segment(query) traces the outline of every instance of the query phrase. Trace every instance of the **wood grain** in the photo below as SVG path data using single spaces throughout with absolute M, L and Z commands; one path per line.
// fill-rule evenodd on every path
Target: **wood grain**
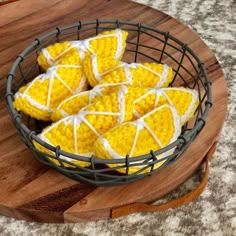
M 20 1 L 18 0 L 4 0 L 0 2 L 0 6 L 2 6 L 16 1 Z
M 112 208 L 135 202 L 151 202 L 173 190 L 193 174 L 200 164 L 204 156 L 218 138 L 225 117 L 227 100 L 226 86 L 222 70 L 213 53 L 201 39 L 186 26 L 171 17 L 149 7 L 123 0 L 100 0 L 94 1 L 78 0 L 24 0 L 1 6 L 0 11 L 0 64 L 1 68 L 0 73 L 0 171 L 0 214 L 31 221 L 48 222 L 75 222 L 83 220 L 92 220 L 110 218 Z M 204 129 L 187 151 L 177 162 L 152 176 L 132 184 L 116 187 L 94 187 L 74 181 L 43 165 L 36 161 L 31 153 L 17 135 L 16 130 L 8 114 L 4 100 L 6 85 L 5 75 L 9 70 L 16 56 L 34 39 L 57 26 L 69 24 L 83 20 L 98 19 L 119 19 L 145 23 L 164 31 L 168 31 L 187 44 L 201 59 L 205 63 L 209 76 L 213 83 L 213 101 L 214 105 L 210 112 Z M 144 36 L 141 39 L 143 43 L 154 44 L 151 39 Z M 173 63 L 167 58 L 163 58 L 165 63 Z M 133 60 L 128 55 L 126 60 Z M 138 39 L 134 37 L 130 38 L 134 41 Z M 187 78 L 187 74 L 183 72 L 183 76 Z M 148 53 L 152 54 L 151 49 Z

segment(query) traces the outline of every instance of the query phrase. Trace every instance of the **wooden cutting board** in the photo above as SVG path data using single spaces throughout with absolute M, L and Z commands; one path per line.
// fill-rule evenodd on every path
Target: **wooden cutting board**
M 201 39 L 186 26 L 175 19 L 161 12 L 139 4 L 124 0 L 98 0 L 94 1 L 84 0 L 20 0 L 0 7 L 0 86 L 0 210 L 0 214 L 24 220 L 44 222 L 76 222 L 82 220 L 93 220 L 110 218 L 112 209 L 129 203 L 140 202 L 150 202 L 163 196 L 177 187 L 192 175 L 199 166 L 208 150 L 218 139 L 226 113 L 227 101 L 226 85 L 221 67 L 212 52 Z M 149 177 L 131 184 L 117 187 L 95 187 L 74 181 L 41 164 L 35 160 L 31 152 L 22 142 L 18 136 L 7 111 L 4 99 L 6 84 L 5 76 L 17 55 L 31 42 L 37 37 L 56 27 L 84 20 L 98 19 L 119 19 L 145 23 L 170 33 L 187 44 L 205 64 L 210 79 L 213 83 L 213 107 L 210 111 L 206 124 L 202 132 L 180 159 L 172 165 Z

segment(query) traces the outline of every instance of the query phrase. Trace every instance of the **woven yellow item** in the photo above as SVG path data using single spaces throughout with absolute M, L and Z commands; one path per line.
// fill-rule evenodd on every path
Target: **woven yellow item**
M 94 37 L 89 38 L 84 40 L 72 41 L 68 41 L 51 45 L 46 48 L 42 49 L 41 53 L 39 55 L 38 59 L 38 63 L 45 71 L 51 66 L 53 66 L 56 61 L 62 57 L 73 52 L 76 52 L 81 60 L 88 54 L 94 54 L 106 57 L 107 56 L 112 58 L 121 59 L 123 55 L 126 45 L 126 39 L 129 33 L 120 29 L 114 29 L 116 30 L 106 31 Z
M 150 150 L 158 150 L 162 148 L 175 141 L 180 134 L 181 130 L 180 120 L 176 110 L 173 106 L 168 105 L 164 105 L 155 109 L 149 113 L 137 120 L 132 122 L 126 122 L 110 130 L 96 140 L 93 147 L 96 157 L 110 159 L 118 159 L 123 158 L 127 155 L 133 157 L 146 154 L 150 152 Z M 143 167 L 147 165 L 147 163 L 143 163 L 145 164 L 135 167 L 130 167 L 128 173 L 131 174 L 138 171 Z M 162 158 L 173 153 L 174 149 L 173 149 L 156 157 L 159 159 Z M 162 165 L 165 162 L 163 161 L 156 164 L 153 169 L 155 169 Z M 116 169 L 120 172 L 125 173 L 125 168 Z M 149 167 L 141 172 L 149 172 L 151 167 Z M 109 164 L 110 167 L 117 167 L 118 165 Z M 142 163 L 138 162 L 134 162 L 137 163 Z
M 183 125 L 193 116 L 196 109 L 199 103 L 198 93 L 196 90 L 179 87 L 180 88 L 174 88 L 151 89 L 145 94 L 134 101 L 134 105 L 133 112 L 135 117 L 138 118 L 144 115 L 149 112 L 153 109 L 162 105 L 167 104 L 173 105 L 177 111 L 180 117 L 181 125 Z
M 119 68 L 124 66 L 126 64 L 114 58 L 91 55 L 92 56 L 87 56 L 83 61 L 83 67 L 84 73 L 89 82 L 90 85 L 93 86 L 98 85 L 103 76 L 110 73 Z
M 73 154 L 77 154 L 90 157 L 93 152 L 92 148 L 95 140 L 110 129 L 125 121 L 131 120 L 133 116 L 132 109 L 134 99 L 144 94 L 145 90 L 141 88 L 127 88 L 125 87 L 117 93 L 112 93 L 103 97 L 80 111 L 77 115 L 71 116 L 64 118 L 45 129 L 39 136 L 44 141 L 53 146 L 60 146 L 62 150 Z M 53 153 L 38 144 L 35 144 L 40 151 L 53 155 Z M 84 166 L 88 165 L 88 163 L 69 160 Z
M 51 117 L 52 121 L 57 121 L 63 118 L 68 116 L 77 114 L 82 108 L 94 102 L 98 99 L 105 95 L 107 95 L 114 92 L 118 93 L 122 87 L 123 86 L 124 88 L 124 85 L 113 86 L 112 84 L 107 84 L 109 85 L 98 85 L 93 88 L 93 89 L 76 94 L 66 99 L 60 103 L 53 113 Z
M 101 57 L 92 55 L 85 58 L 83 62 L 83 69 L 86 76 L 91 86 L 95 86 L 97 84 L 104 84 L 115 83 L 122 84 L 120 83 L 136 86 L 155 88 L 166 87 L 171 82 L 173 73 L 172 69 L 166 65 L 154 63 L 132 63 L 130 64 L 122 62 L 118 60 L 107 57 Z
M 15 95 L 14 107 L 18 110 L 20 110 L 34 118 L 47 121 L 50 120 L 52 113 L 57 106 L 65 99 L 69 97 L 75 93 L 86 90 L 88 86 L 87 79 L 83 76 L 82 67 L 78 65 L 79 57 L 75 55 L 73 56 L 68 55 L 58 61 L 58 64 L 48 69 L 47 72 L 36 77 L 33 81 L 22 87 L 19 90 Z

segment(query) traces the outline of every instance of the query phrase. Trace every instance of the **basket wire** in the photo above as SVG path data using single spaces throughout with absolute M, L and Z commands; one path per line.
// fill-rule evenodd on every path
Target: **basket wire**
M 25 144 L 32 150 L 34 155 L 37 160 L 46 165 L 54 168 L 63 174 L 75 180 L 98 186 L 119 185 L 136 181 L 152 174 L 175 162 L 185 151 L 198 135 L 204 126 L 207 115 L 212 105 L 211 82 L 208 78 L 206 70 L 203 63 L 191 49 L 187 45 L 176 38 L 168 32 L 164 32 L 144 24 L 126 21 L 116 20 L 97 20 L 90 21 L 80 21 L 74 24 L 62 27 L 58 27 L 54 30 L 38 38 L 21 53 L 17 57 L 10 71 L 7 76 L 7 84 L 6 97 L 7 107 L 20 137 Z M 199 105 L 196 111 L 193 119 L 182 127 L 182 132 L 176 141 L 165 147 L 159 150 L 152 150 L 148 153 L 134 158 L 127 156 L 122 159 L 106 159 L 98 158 L 94 156 L 88 157 L 81 156 L 65 152 L 59 147 L 54 147 L 44 142 L 37 136 L 48 123 L 35 120 L 26 115 L 15 110 L 13 106 L 14 94 L 20 87 L 30 81 L 42 71 L 37 61 L 39 51 L 50 44 L 67 40 L 78 40 L 93 36 L 103 31 L 115 29 L 120 28 L 129 32 L 129 36 L 127 40 L 127 47 L 124 60 L 128 62 L 149 62 L 166 63 L 173 68 L 174 76 L 170 86 L 182 86 L 197 90 L 199 94 Z M 32 141 L 35 141 L 53 152 L 53 155 L 43 153 L 36 148 Z M 83 167 L 62 158 L 62 155 L 73 160 L 77 160 L 89 163 L 90 167 Z M 165 153 L 175 147 L 174 153 L 158 160 L 157 155 Z M 128 175 L 130 167 L 141 167 L 137 172 Z M 158 169 L 154 169 L 154 164 L 166 160 Z M 126 168 L 126 174 L 119 174 L 116 169 Z M 107 164 L 120 164 L 113 168 L 105 166 Z M 61 165 L 56 165 L 51 159 L 56 159 Z M 147 173 L 142 172 L 147 168 L 151 170 Z M 68 164 L 74 168 L 64 167 Z

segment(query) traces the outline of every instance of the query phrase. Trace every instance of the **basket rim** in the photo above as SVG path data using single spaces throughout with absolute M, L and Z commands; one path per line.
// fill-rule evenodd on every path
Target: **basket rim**
M 205 124 L 207 116 L 212 105 L 212 93 L 211 88 L 212 84 L 208 77 L 206 69 L 204 64 L 186 43 L 184 43 L 172 35 L 168 32 L 162 31 L 151 26 L 141 23 L 131 21 L 117 20 L 101 20 L 95 19 L 97 20 L 84 21 L 80 21 L 76 23 L 58 27 L 54 30 L 50 31 L 36 39 L 18 55 L 6 77 L 7 77 L 6 101 L 8 110 L 12 118 L 13 122 L 17 125 L 19 125 L 30 138 L 43 146 L 51 151 L 55 152 L 59 152 L 59 154 L 72 159 L 91 163 L 91 160 L 98 164 L 124 164 L 128 161 L 129 163 L 141 161 L 149 159 L 152 160 L 154 156 L 161 154 L 167 151 L 180 144 L 185 143 L 188 139 L 197 134 L 201 131 Z M 129 25 L 138 27 L 138 30 L 143 29 L 150 30 L 157 33 L 169 38 L 175 42 L 183 47 L 197 62 L 200 70 L 205 79 L 204 87 L 206 85 L 206 95 L 205 108 L 202 115 L 198 119 L 194 127 L 186 133 L 179 136 L 177 140 L 166 146 L 160 149 L 143 155 L 131 157 L 127 156 L 121 159 L 112 159 L 98 158 L 94 156 L 88 157 L 66 152 L 60 149 L 60 147 L 56 147 L 49 144 L 39 138 L 34 131 L 31 131 L 26 125 L 21 122 L 21 116 L 19 112 L 13 107 L 14 96 L 12 92 L 12 82 L 14 79 L 16 69 L 18 65 L 24 58 L 27 53 L 33 48 L 40 44 L 41 41 L 46 38 L 53 35 L 58 35 L 64 30 L 76 27 L 79 29 L 83 26 L 93 24 L 99 25 L 100 23 L 105 24 L 116 24 L 116 28 L 120 28 L 123 25 Z M 168 155 L 164 160 L 168 159 Z M 162 161 L 163 159 L 159 160 Z

